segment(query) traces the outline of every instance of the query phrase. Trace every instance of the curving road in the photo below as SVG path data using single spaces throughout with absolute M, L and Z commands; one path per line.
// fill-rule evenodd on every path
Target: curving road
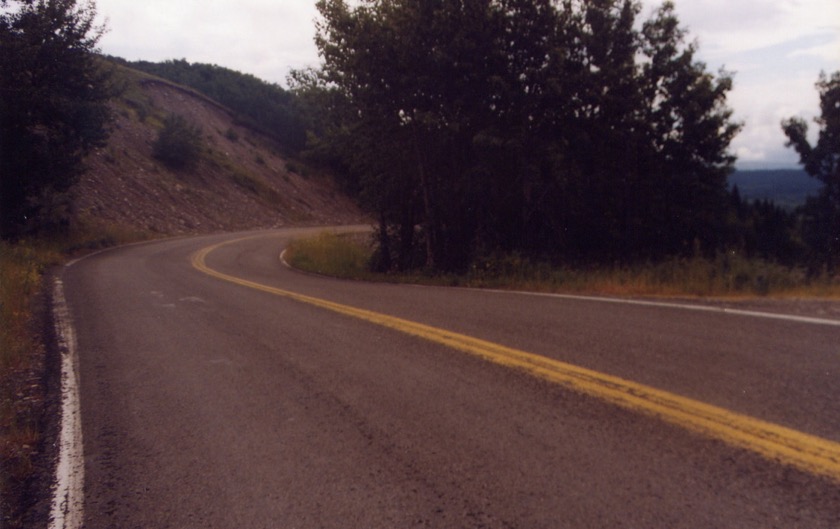
M 119 248 L 72 263 L 61 274 L 78 344 L 84 463 L 84 527 L 273 528 L 622 528 L 840 528 L 840 324 L 829 318 L 791 318 L 593 299 L 347 282 L 301 274 L 282 267 L 278 255 L 289 238 L 307 233 L 304 229 L 178 239 Z

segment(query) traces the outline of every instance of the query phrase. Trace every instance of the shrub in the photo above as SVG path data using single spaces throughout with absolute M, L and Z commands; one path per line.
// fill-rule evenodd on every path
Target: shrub
M 171 115 L 164 120 L 164 125 L 154 145 L 154 156 L 172 169 L 179 170 L 185 170 L 193 168 L 200 159 L 203 146 L 201 129 L 191 124 L 181 116 Z

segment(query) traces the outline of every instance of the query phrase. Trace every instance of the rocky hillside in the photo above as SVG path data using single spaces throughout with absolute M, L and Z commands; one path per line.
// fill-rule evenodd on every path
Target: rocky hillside
M 106 146 L 95 151 L 87 161 L 88 170 L 75 189 L 74 205 L 81 218 L 95 222 L 104 222 L 130 230 L 170 235 L 276 227 L 290 225 L 342 224 L 365 222 L 365 217 L 355 204 L 338 190 L 329 176 L 283 154 L 282 146 L 268 135 L 242 124 L 230 110 L 189 89 L 120 66 L 118 74 L 126 86 L 123 95 L 113 103 L 113 130 Z M 200 130 L 202 147 L 198 162 L 190 169 L 173 170 L 153 156 L 153 148 L 167 117 L 176 114 Z

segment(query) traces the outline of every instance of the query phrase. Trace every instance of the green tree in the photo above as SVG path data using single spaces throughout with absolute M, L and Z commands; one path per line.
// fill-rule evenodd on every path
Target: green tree
M 102 144 L 106 138 L 109 113 L 106 103 L 113 93 L 108 74 L 97 54 L 96 45 L 104 29 L 95 25 L 96 8 L 93 2 L 78 3 L 74 0 L 2 0 L 0 16 L 0 237 L 15 238 L 29 229 L 40 229 L 55 219 L 55 211 L 45 211 L 51 204 L 67 202 L 49 197 L 65 195 L 81 174 L 83 157 L 94 147 Z
M 399 232 L 413 239 L 413 221 L 423 226 L 420 234 L 427 268 L 462 268 L 468 261 L 479 215 L 490 213 L 480 205 L 487 183 L 476 180 L 474 139 L 493 125 L 502 106 L 493 100 L 494 86 L 503 80 L 499 70 L 505 64 L 501 46 L 501 12 L 490 0 L 451 2 L 392 0 L 363 2 L 352 8 L 340 0 L 325 0 L 317 3 L 322 16 L 317 41 L 325 62 L 322 71 L 325 83 L 338 89 L 371 139 L 367 145 L 390 146 L 393 152 L 369 159 L 377 164 L 369 170 L 378 176 L 365 180 L 381 188 L 409 190 L 398 193 L 406 202 L 396 211 L 388 193 L 367 193 L 378 202 L 373 205 L 382 220 L 399 228 L 383 229 L 383 233 Z M 380 161 L 400 157 L 399 161 L 384 170 Z M 399 247 L 414 248 L 403 239 Z
M 726 99 L 732 79 L 724 73 L 715 78 L 695 58 L 695 46 L 685 43 L 672 3 L 667 3 L 645 24 L 636 23 L 641 4 L 632 0 L 553 1 L 549 0 L 365 0 L 352 5 L 342 0 L 320 0 L 317 43 L 323 59 L 322 85 L 337 90 L 350 110 L 344 116 L 379 154 L 370 158 L 354 154 L 360 168 L 378 176 L 360 179 L 363 194 L 369 184 L 400 190 L 405 201 L 396 206 L 388 193 L 373 193 L 381 221 L 397 226 L 410 222 L 421 224 L 426 267 L 462 269 L 482 253 L 518 251 L 561 259 L 639 259 L 692 251 L 698 245 L 711 252 L 719 242 L 717 235 L 726 220 L 726 176 L 734 159 L 726 150 L 739 125 L 732 122 Z M 381 229 L 385 235 L 409 230 Z
M 840 71 L 833 73 L 830 77 L 822 73 L 816 85 L 820 98 L 821 116 L 815 119 L 819 132 L 817 143 L 812 146 L 807 137 L 808 125 L 803 119 L 795 117 L 783 121 L 782 128 L 788 139 L 787 146 L 794 148 L 799 155 L 801 164 L 810 175 L 820 180 L 824 185 L 818 196 L 809 199 L 803 209 L 804 220 L 803 227 L 803 238 L 808 245 L 815 260 L 830 270 L 836 270 L 840 265 Z
M 672 3 L 667 2 L 636 30 L 639 5 L 631 1 L 600 0 L 578 4 L 567 3 L 568 17 L 559 30 L 566 51 L 555 98 L 567 102 L 563 114 L 553 119 L 552 137 L 560 140 L 560 159 L 555 207 L 563 212 L 553 224 L 571 255 L 604 259 L 643 259 L 693 251 L 696 242 L 709 252 L 722 242 L 717 238 L 725 221 L 726 179 L 735 159 L 727 151 L 729 143 L 741 126 L 731 121 L 731 111 L 726 105 L 726 96 L 733 82 L 725 72 L 716 77 L 706 72 L 706 65 L 695 60 L 696 46 L 685 43 L 685 31 L 680 27 Z

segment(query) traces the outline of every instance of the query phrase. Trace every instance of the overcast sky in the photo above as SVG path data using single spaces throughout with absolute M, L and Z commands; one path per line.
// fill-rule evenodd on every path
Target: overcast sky
M 819 113 L 818 97 L 814 86 L 820 71 L 832 72 L 840 70 L 840 0 L 675 0 L 676 10 L 681 23 L 689 29 L 689 39 L 699 41 L 699 56 L 714 73 L 722 67 L 735 73 L 735 87 L 728 98 L 737 120 L 745 123 L 744 129 L 732 144 L 740 168 L 796 166 L 798 159 L 791 149 L 785 149 L 779 122 L 785 117 L 800 116 L 810 120 Z M 314 43 L 315 0 L 96 0 L 100 18 L 107 21 L 109 32 L 100 42 L 102 52 L 132 60 L 158 61 L 184 58 L 191 62 L 211 63 L 252 74 L 265 80 L 283 85 L 290 69 L 317 65 L 319 60 Z M 660 3 L 654 0 L 643 0 L 645 18 Z

